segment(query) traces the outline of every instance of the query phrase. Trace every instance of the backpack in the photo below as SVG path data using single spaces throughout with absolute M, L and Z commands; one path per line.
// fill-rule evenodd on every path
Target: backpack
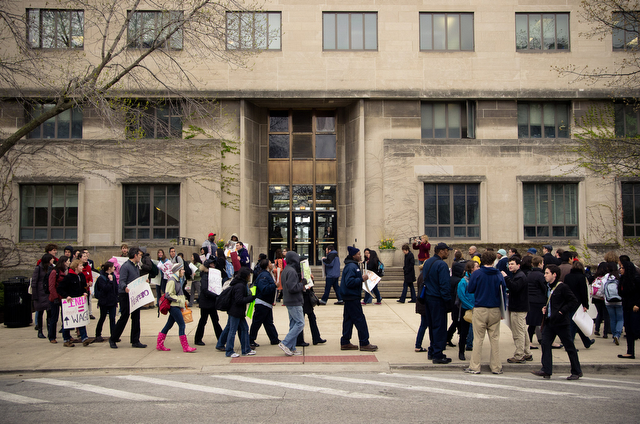
M 217 296 L 216 301 L 216 309 L 223 311 L 229 311 L 232 304 L 232 291 L 229 287 L 229 285 L 225 283 L 223 286 L 221 293 Z
M 610 276 L 604 284 L 604 296 L 606 302 L 619 302 L 622 300 L 619 294 L 619 281 L 614 277 Z
M 383 263 L 380 260 L 378 263 L 378 275 L 379 277 L 383 277 L 384 276 L 384 272 L 385 268 Z
M 93 296 L 95 299 L 99 299 L 100 297 L 100 293 L 99 288 L 98 281 L 102 275 L 99 276 L 94 283 L 93 288 L 94 286 L 94 291 Z
M 599 299 L 601 300 L 604 299 L 604 289 L 603 291 L 604 284 L 601 278 L 596 278 L 592 285 L 592 298 Z
M 166 296 L 164 293 L 159 300 L 158 317 L 161 312 L 163 315 L 167 315 L 169 311 L 171 306 L 171 302 L 170 301 Z

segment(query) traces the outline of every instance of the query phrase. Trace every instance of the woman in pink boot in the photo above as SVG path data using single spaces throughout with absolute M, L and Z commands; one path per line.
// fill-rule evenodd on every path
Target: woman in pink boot
M 189 346 L 185 332 L 185 323 L 183 317 L 182 311 L 186 306 L 186 299 L 184 295 L 182 282 L 184 278 L 185 271 L 182 263 L 178 263 L 172 266 L 172 276 L 168 281 L 166 287 L 165 297 L 171 301 L 171 305 L 167 322 L 165 326 L 158 335 L 156 350 L 167 351 L 171 350 L 163 345 L 168 331 L 172 328 L 174 323 L 178 323 L 180 340 L 184 352 L 192 352 L 197 350 Z

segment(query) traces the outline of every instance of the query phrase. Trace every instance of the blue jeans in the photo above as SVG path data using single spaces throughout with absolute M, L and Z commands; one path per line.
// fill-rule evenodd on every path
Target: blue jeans
M 225 349 L 226 344 L 229 331 L 229 318 L 228 316 L 227 324 L 218 338 L 218 341 L 216 345 L 216 349 Z
M 382 300 L 380 292 L 378 288 L 378 284 L 372 289 L 372 293 L 376 296 L 376 300 L 379 304 Z M 370 293 L 365 292 L 364 299 L 363 301 L 367 304 L 372 302 L 372 296 L 368 294 Z
M 415 344 L 415 348 L 418 349 L 422 347 L 422 343 L 428 326 L 427 323 L 427 318 L 425 314 L 421 314 L 421 318 L 420 325 L 418 330 Z
M 609 316 L 612 335 L 614 337 L 620 338 L 622 331 L 624 322 L 623 317 L 623 311 L 621 302 L 617 304 L 610 304 L 606 306 Z
M 81 327 L 78 327 L 79 332 L 81 340 L 83 341 L 87 339 L 88 338 L 85 325 Z M 63 329 L 63 340 L 66 342 L 71 340 L 70 329 Z
M 228 325 L 228 333 L 226 341 L 226 356 L 229 357 L 234 353 L 234 345 L 236 333 L 238 333 L 240 340 L 242 354 L 246 354 L 250 351 L 249 336 L 249 329 L 245 317 L 240 318 L 229 316 Z
M 166 335 L 171 328 L 172 328 L 174 323 L 177 323 L 179 328 L 179 335 L 181 336 L 185 335 L 185 324 L 181 308 L 175 306 L 171 306 L 169 312 L 169 317 L 164 327 L 160 332 Z
M 474 339 L 473 332 L 473 328 L 471 322 L 469 325 L 469 331 L 466 340 L 466 344 L 467 348 L 471 350 L 473 347 L 473 337 Z
M 297 339 L 299 333 L 303 331 L 304 327 L 304 321 L 303 306 L 287 306 L 289 317 L 289 331 L 282 342 L 282 343 L 292 351 L 296 351 L 296 347 L 295 347 Z
M 446 346 L 447 332 L 447 320 L 445 302 L 443 299 L 430 296 L 426 296 L 426 308 L 427 324 L 430 328 L 433 335 L 430 341 L 430 349 L 433 359 L 440 359 L 444 357 L 443 352 Z
M 336 293 L 337 299 L 339 301 L 341 301 L 341 296 L 339 290 L 338 278 L 331 278 L 327 277 L 326 280 L 324 293 L 321 299 L 324 303 L 328 300 L 331 288 L 333 288 L 335 293 Z

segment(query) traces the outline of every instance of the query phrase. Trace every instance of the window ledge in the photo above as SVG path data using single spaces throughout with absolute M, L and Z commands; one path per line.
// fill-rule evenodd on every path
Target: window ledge
M 530 182 L 537 183 L 553 182 L 572 183 L 576 183 L 583 182 L 586 178 L 583 176 L 556 176 L 536 175 L 528 176 L 516 176 L 516 181 L 528 183 Z

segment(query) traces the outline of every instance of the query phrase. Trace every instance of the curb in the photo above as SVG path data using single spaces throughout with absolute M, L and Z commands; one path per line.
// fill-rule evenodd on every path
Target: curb
M 616 364 L 584 363 L 580 363 L 583 373 L 598 373 L 617 374 L 640 375 L 640 362 L 638 363 Z M 423 364 L 418 364 L 412 363 L 410 364 L 390 364 L 390 370 L 397 371 L 462 371 L 468 367 L 468 363 L 464 364 L 452 364 L 440 365 L 427 363 Z M 528 372 L 540 370 L 540 362 L 534 362 L 529 364 L 503 364 L 502 367 L 504 373 Z M 553 369 L 555 373 L 570 373 L 570 364 L 566 363 L 554 364 Z M 481 365 L 481 373 L 491 374 L 490 365 Z

